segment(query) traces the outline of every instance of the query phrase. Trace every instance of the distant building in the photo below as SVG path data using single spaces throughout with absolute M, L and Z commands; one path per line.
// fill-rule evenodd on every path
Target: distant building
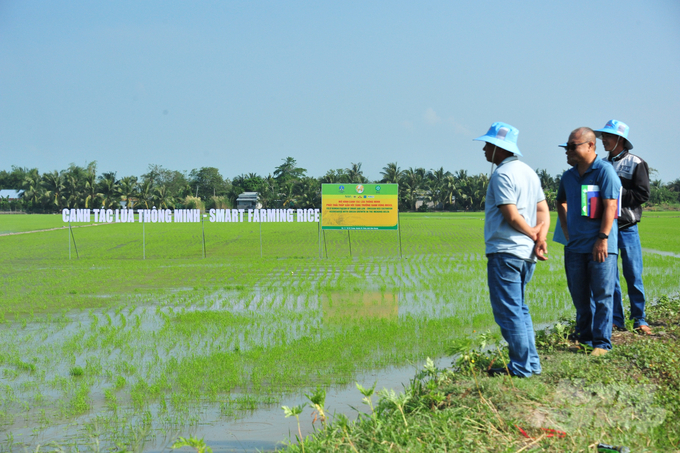
M 423 205 L 427 207 L 427 209 L 443 209 L 443 204 L 440 202 L 436 204 L 433 202 L 428 200 L 431 196 L 431 192 L 427 191 L 420 194 L 416 196 L 415 210 L 419 210 Z
M 236 204 L 237 209 L 258 209 L 262 208 L 261 202 L 260 204 L 257 197 L 259 196 L 258 192 L 243 192 L 238 196 Z
M 2 189 L 4 190 L 0 190 L 0 199 L 4 199 L 8 201 L 14 201 L 19 200 L 22 193 L 22 191 L 13 190 L 7 189 Z

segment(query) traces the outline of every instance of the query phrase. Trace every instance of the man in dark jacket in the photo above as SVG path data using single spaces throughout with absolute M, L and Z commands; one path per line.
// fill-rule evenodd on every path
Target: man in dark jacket
M 629 127 L 625 124 L 616 120 L 611 120 L 601 129 L 595 131 L 596 136 L 601 139 L 604 147 L 609 154 L 607 159 L 613 166 L 621 181 L 622 187 L 620 215 L 618 219 L 618 246 L 622 261 L 623 273 L 628 286 L 628 293 L 630 301 L 631 317 L 634 321 L 634 328 L 642 333 L 651 334 L 651 330 L 645 319 L 645 296 L 642 278 L 643 265 L 641 245 L 639 237 L 637 224 L 641 219 L 642 209 L 641 205 L 648 200 L 650 194 L 648 165 L 643 159 L 629 152 L 634 147 L 628 139 Z M 613 328 L 624 329 L 625 325 L 622 300 L 622 295 L 617 268 L 613 312 Z

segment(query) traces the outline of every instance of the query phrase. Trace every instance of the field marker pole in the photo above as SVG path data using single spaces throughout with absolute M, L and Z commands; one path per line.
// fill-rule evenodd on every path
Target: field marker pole
M 327 245 L 326 242 L 325 230 L 322 230 L 323 234 L 323 238 L 325 253 L 326 259 L 328 259 Z
M 261 258 L 263 258 L 263 253 L 262 240 L 261 219 L 261 215 L 262 213 L 260 211 L 260 216 L 258 217 L 259 221 L 259 230 L 260 242 L 260 246 Z
M 351 240 L 350 230 L 348 228 L 348 235 L 349 247 L 350 257 L 352 257 L 352 253 Z
M 401 226 L 399 212 L 398 210 L 398 235 L 399 243 L 400 259 L 402 259 L 403 258 L 402 251 L 401 229 Z
M 69 256 L 69 260 L 71 260 L 71 243 L 70 226 L 70 221 L 69 223 L 69 232 L 67 233 L 68 239 Z
M 317 235 L 318 239 L 318 246 L 319 258 L 322 258 L 321 239 L 321 229 L 320 224 L 321 226 L 321 221 L 319 221 L 318 224 L 318 231 Z
M 145 261 L 145 226 L 144 217 L 142 212 L 139 213 L 141 214 L 139 214 L 141 218 L 143 226 L 143 258 Z
M 69 231 L 73 242 L 77 257 L 79 260 L 79 253 L 78 255 L 77 245 L 73 233 L 70 220 L 69 221 Z M 70 240 L 69 242 L 69 253 L 70 251 Z M 69 260 L 70 258 L 70 252 L 69 254 Z
M 206 257 L 205 235 L 204 226 L 204 216 L 202 213 L 201 218 L 202 229 L 203 255 L 204 260 Z

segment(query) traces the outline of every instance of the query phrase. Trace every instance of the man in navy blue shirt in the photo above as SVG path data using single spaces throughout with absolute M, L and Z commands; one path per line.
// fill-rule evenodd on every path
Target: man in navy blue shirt
M 612 314 L 618 249 L 617 242 L 617 200 L 620 196 L 621 184 L 617 174 L 611 165 L 598 157 L 596 153 L 596 137 L 593 129 L 582 127 L 571 132 L 567 143 L 560 145 L 566 149 L 567 161 L 573 167 L 563 174 L 557 196 L 558 215 L 562 229 L 568 242 L 565 248 L 565 263 L 568 285 L 577 314 L 577 330 L 580 342 L 593 348 L 592 355 L 605 355 L 611 348 Z M 601 218 L 591 218 L 583 204 L 582 192 L 586 186 L 597 186 L 602 205 Z M 591 309 L 591 293 L 594 304 Z

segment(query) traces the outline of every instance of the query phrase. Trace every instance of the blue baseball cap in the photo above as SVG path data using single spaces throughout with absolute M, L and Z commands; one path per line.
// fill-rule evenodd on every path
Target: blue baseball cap
M 623 122 L 613 119 L 608 121 L 604 128 L 594 131 L 596 137 L 601 138 L 603 132 L 622 137 L 625 141 L 624 148 L 629 150 L 634 148 L 633 147 L 632 143 L 628 140 L 629 126 Z
M 472 140 L 483 141 L 492 144 L 512 153 L 519 156 L 522 156 L 522 154 L 517 146 L 517 142 L 519 131 L 518 129 L 508 124 L 501 122 L 494 122 L 486 134 Z

